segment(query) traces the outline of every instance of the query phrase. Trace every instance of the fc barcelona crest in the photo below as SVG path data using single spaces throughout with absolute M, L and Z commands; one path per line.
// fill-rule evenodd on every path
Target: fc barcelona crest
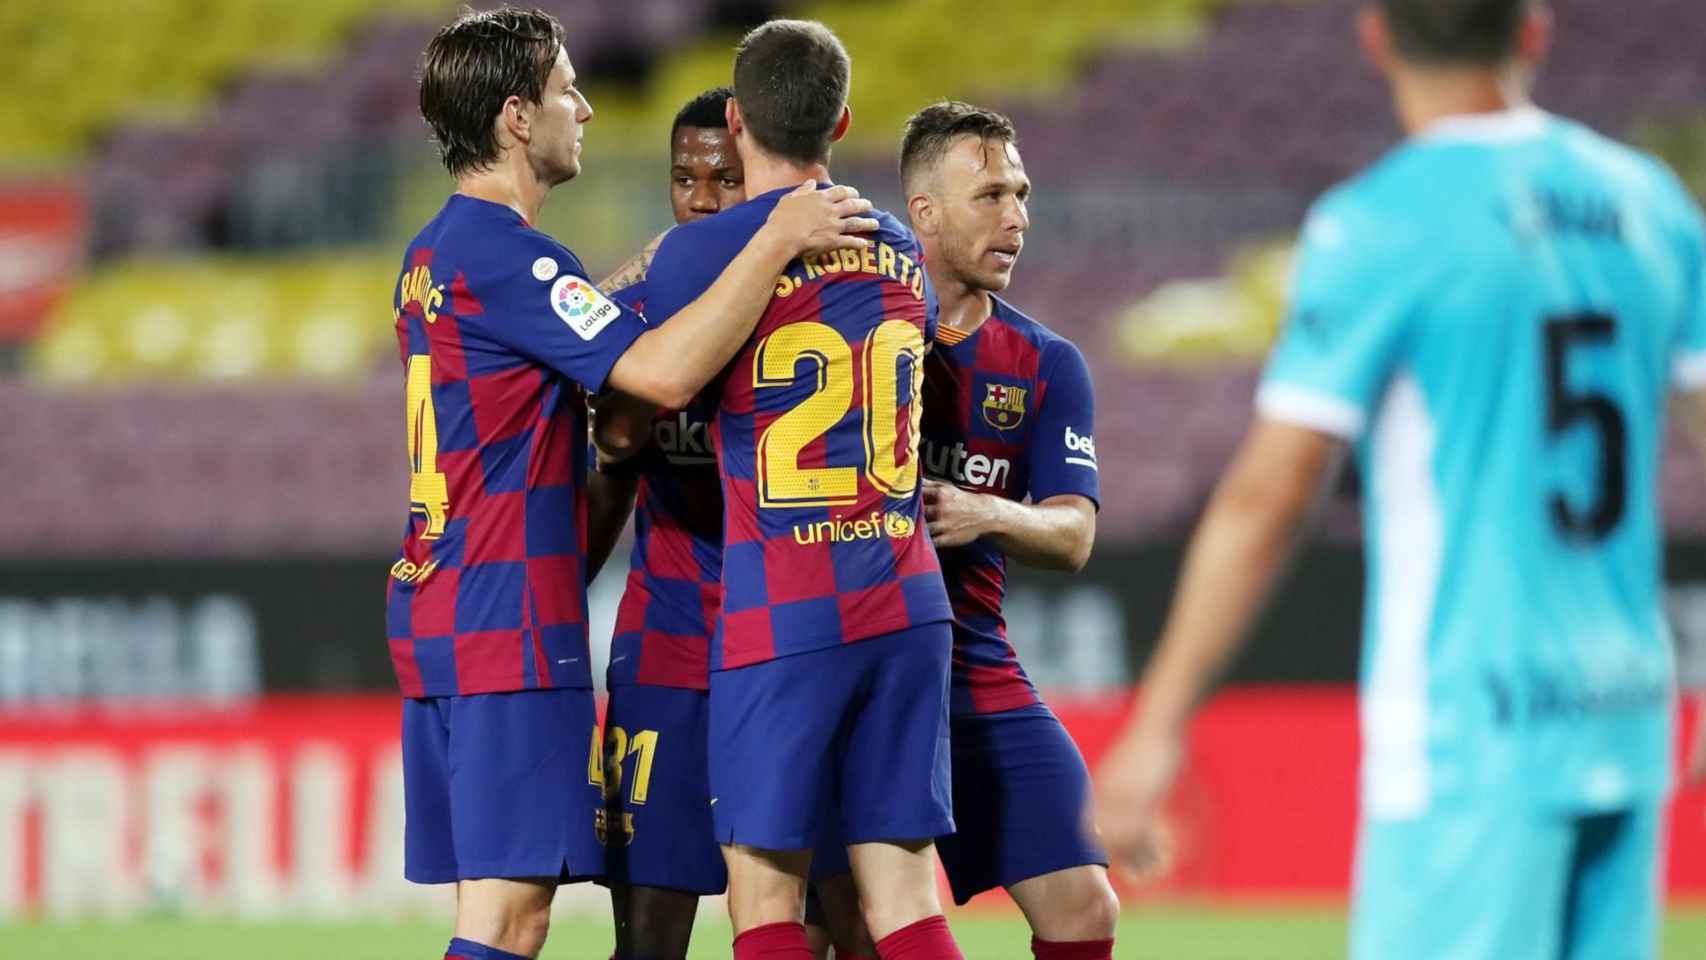
M 999 430 L 1010 430 L 1016 427 L 1022 422 L 1026 409 L 1027 388 L 994 383 L 989 383 L 987 389 L 986 396 L 982 404 L 982 416 L 989 425 Z

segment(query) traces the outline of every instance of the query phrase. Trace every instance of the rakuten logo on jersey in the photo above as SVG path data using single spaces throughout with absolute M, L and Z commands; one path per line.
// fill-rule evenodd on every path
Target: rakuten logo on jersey
M 969 455 L 963 443 L 956 443 L 950 448 L 925 440 L 920 444 L 925 473 L 934 478 L 947 480 L 963 486 L 985 487 L 992 489 L 1004 489 L 1011 472 L 1011 462 L 1004 458 L 994 458 L 981 454 Z
M 1066 463 L 1088 467 L 1093 470 L 1097 469 L 1095 445 L 1093 435 L 1078 435 L 1071 426 L 1066 426 L 1064 434 L 1064 443 L 1069 454 L 1076 453 L 1084 456 L 1068 455 L 1065 459 Z
M 657 419 L 653 426 L 653 440 L 658 449 L 664 452 L 671 463 L 680 464 L 715 464 L 714 448 L 709 437 L 707 422 L 690 419 L 686 411 L 678 411 L 673 419 Z

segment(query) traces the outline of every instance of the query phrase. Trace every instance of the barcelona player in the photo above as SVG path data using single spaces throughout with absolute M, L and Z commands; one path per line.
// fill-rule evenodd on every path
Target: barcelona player
M 604 773 L 608 810 L 601 810 L 619 959 L 684 960 L 688 949 L 699 897 L 726 889 L 726 872 L 712 826 L 706 755 L 709 647 L 719 605 L 722 540 L 722 494 L 709 434 L 710 413 L 698 399 L 681 410 L 664 410 L 628 425 L 602 411 L 595 418 L 595 435 L 608 453 L 619 455 L 649 444 L 631 458 L 602 469 L 591 498 L 591 525 L 613 544 L 634 502 L 635 537 L 607 672 Z M 682 107 L 671 127 L 670 202 L 677 225 L 700 220 L 745 201 L 743 171 L 724 118 L 732 91 L 725 87 L 705 92 Z M 613 295 L 644 310 L 646 284 L 641 280 Z
M 668 405 L 684 404 L 735 354 L 768 302 L 776 274 L 800 253 L 850 247 L 857 257 L 866 242 L 846 233 L 876 226 L 858 214 L 870 206 L 847 189 L 803 190 L 784 199 L 716 281 L 665 325 L 652 327 L 596 289 L 571 251 L 530 227 L 551 189 L 579 173 L 582 128 L 593 117 L 564 50 L 562 25 L 543 13 L 504 9 L 461 16 L 436 34 L 425 54 L 419 101 L 458 189 L 404 252 L 393 312 L 404 371 L 410 476 L 406 536 L 388 582 L 387 635 L 402 694 L 406 820 L 405 875 L 418 883 L 458 883 L 455 935 L 446 956 L 475 960 L 534 956 L 544 940 L 556 884 L 602 873 L 603 859 L 589 817 L 583 750 L 596 734 L 585 622 L 585 392 L 612 387 Z
M 1320 199 L 1305 223 L 1290 320 L 1266 367 L 1253 428 L 1219 486 L 1194 539 L 1133 726 L 1105 763 L 1098 803 L 1112 848 L 1142 866 L 1156 855 L 1156 811 L 1179 760 L 1185 723 L 1245 634 L 1298 535 L 1309 505 L 1348 445 L 1361 467 L 1369 571 L 1362 674 L 1362 801 L 1351 938 L 1354 958 L 1642 958 L 1658 952 L 1661 810 L 1671 784 L 1675 667 L 1661 600 L 1662 566 L 1658 473 L 1670 390 L 1693 436 L 1706 440 L 1706 238 L 1698 208 L 1663 164 L 1531 105 L 1525 90 L 1547 47 L 1552 22 L 1541 5 L 1524 0 L 1383 0 L 1359 18 L 1361 42 L 1389 80 L 1407 141 L 1369 170 Z
M 936 346 L 926 362 L 922 443 L 925 514 L 953 604 L 952 767 L 955 832 L 936 843 L 956 903 L 998 886 L 1007 889 L 1033 928 L 1032 952 L 1041 960 L 1108 960 L 1120 907 L 1107 878 L 1107 856 L 1084 828 L 1091 784 L 1085 762 L 1063 726 L 1042 701 L 1008 643 L 1002 610 L 1008 559 L 1047 569 L 1079 571 L 1092 551 L 1099 490 L 1090 374 L 1079 349 L 996 295 L 1007 287 L 1024 242 L 1031 188 L 1009 119 L 993 112 L 952 100 L 924 108 L 907 123 L 899 162 L 911 225 L 921 241 L 941 307 Z M 849 890 L 846 876 L 816 883 Z M 824 897 L 826 906 L 848 900 L 845 893 Z
M 774 277 L 774 300 L 717 387 L 714 438 L 725 502 L 721 620 L 711 651 L 709 749 L 713 825 L 727 862 L 736 959 L 810 957 L 800 916 L 812 849 L 832 822 L 846 841 L 868 924 L 884 959 L 959 957 L 936 898 L 932 837 L 952 831 L 946 747 L 950 609 L 935 552 L 923 528 L 917 447 L 925 344 L 934 337 L 935 301 L 912 232 L 880 212 L 873 246 L 862 253 L 798 258 Z M 664 239 L 648 275 L 647 307 L 654 320 L 668 320 L 712 280 L 781 198 L 802 182 L 826 179 L 831 145 L 847 130 L 850 63 L 838 38 L 819 23 L 777 20 L 749 32 L 737 49 L 727 125 L 742 159 L 750 200 L 708 219 L 678 227 Z

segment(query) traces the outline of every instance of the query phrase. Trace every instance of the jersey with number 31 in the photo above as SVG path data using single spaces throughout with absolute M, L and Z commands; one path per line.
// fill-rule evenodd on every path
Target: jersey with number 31
M 914 236 L 889 214 L 876 212 L 880 227 L 869 248 L 795 260 L 785 270 L 753 335 L 709 393 L 720 398 L 713 430 L 725 503 L 722 620 L 712 648 L 711 670 L 730 669 L 952 618 L 936 554 L 922 521 L 918 449 L 925 345 L 935 336 L 935 302 Z M 663 241 L 649 273 L 649 315 L 655 321 L 669 317 L 710 285 L 764 223 L 786 190 L 776 190 L 712 217 L 677 228 Z
M 395 325 L 404 369 L 409 486 L 408 525 L 388 584 L 387 625 L 393 664 L 404 696 L 420 697 L 591 686 L 585 589 L 587 432 L 585 393 L 599 390 L 616 361 L 645 329 L 639 315 L 599 293 L 571 251 L 531 227 L 509 207 L 455 194 L 407 248 L 394 298 Z
M 1706 319 L 1701 218 L 1679 182 L 1657 162 L 1560 118 L 1527 110 L 1444 120 L 1320 202 L 1306 225 L 1293 310 L 1258 397 L 1262 414 L 1354 439 L 1363 482 L 1369 569 L 1363 678 L 1364 809 L 1376 819 L 1405 819 L 1456 801 L 1580 811 L 1615 809 L 1656 796 L 1669 786 L 1673 654 L 1661 608 L 1662 559 L 1658 488 L 1668 389 L 1706 387 Z

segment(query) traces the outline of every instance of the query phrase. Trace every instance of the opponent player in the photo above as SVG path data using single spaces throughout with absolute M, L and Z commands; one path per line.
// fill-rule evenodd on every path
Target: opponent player
M 775 300 L 721 382 L 714 432 L 725 503 L 722 621 L 712 645 L 709 756 L 715 830 L 727 862 L 736 959 L 810 957 L 800 916 L 811 851 L 831 816 L 846 839 L 870 929 L 884 958 L 959 957 L 936 900 L 931 837 L 952 831 L 945 746 L 950 610 L 934 550 L 923 532 L 916 444 L 923 357 L 936 325 L 933 299 L 912 232 L 884 213 L 881 228 L 866 255 L 801 258 L 775 278 Z M 743 162 L 750 201 L 708 219 L 676 228 L 662 243 L 648 278 L 648 310 L 665 319 L 705 286 L 786 191 L 803 181 L 826 178 L 831 144 L 847 130 L 850 64 L 839 39 L 819 23 L 775 20 L 748 33 L 737 49 L 728 124 Z
M 651 445 L 620 465 L 604 469 L 591 504 L 592 523 L 613 541 L 635 502 L 635 536 L 626 588 L 619 607 L 609 666 L 603 766 L 608 799 L 603 828 L 616 929 L 616 956 L 621 960 L 686 958 L 699 897 L 724 891 L 727 875 L 712 826 L 706 758 L 709 647 L 719 605 L 722 540 L 722 497 L 709 431 L 710 410 L 697 400 L 682 410 L 661 411 L 630 428 L 599 415 L 595 434 L 603 445 L 625 452 L 637 440 Z M 697 221 L 745 201 L 744 174 L 724 117 L 732 91 L 725 87 L 703 93 L 680 109 L 671 128 L 670 201 L 677 225 Z M 614 295 L 644 306 L 646 285 L 643 280 Z M 619 487 L 623 476 L 637 479 L 637 501 Z
M 562 26 L 545 14 L 507 9 L 463 16 L 441 30 L 425 51 L 420 103 L 458 190 L 408 247 L 393 305 L 406 379 L 407 440 L 411 467 L 408 527 L 388 584 L 388 635 L 402 694 L 406 821 L 405 875 L 414 882 L 458 882 L 456 932 L 447 955 L 472 960 L 535 955 L 546 936 L 549 903 L 560 880 L 601 874 L 604 860 L 591 827 L 582 749 L 595 736 L 585 621 L 584 565 L 585 391 L 611 386 L 667 405 L 683 404 L 734 355 L 768 301 L 776 274 L 799 252 L 865 244 L 842 233 L 875 225 L 846 215 L 869 207 L 842 189 L 789 196 L 703 296 L 654 329 L 595 290 L 573 253 L 530 227 L 551 188 L 579 173 L 580 129 L 592 116 L 564 50 Z
M 1528 0 L 1384 0 L 1359 20 L 1362 43 L 1390 80 L 1408 142 L 1360 177 L 1326 195 L 1306 223 L 1291 319 L 1268 365 L 1252 430 L 1219 487 L 1190 549 L 1162 644 L 1146 673 L 1135 723 L 1105 763 L 1097 800 L 1111 848 L 1142 866 L 1153 860 L 1157 809 L 1177 766 L 1186 721 L 1243 638 L 1345 445 L 1353 445 L 1362 470 L 1370 573 L 1362 688 L 1362 821 L 1352 932 L 1355 958 L 1630 958 L 1656 955 L 1661 807 L 1670 785 L 1674 666 L 1661 606 L 1661 528 L 1656 494 L 1667 387 L 1678 388 L 1692 433 L 1706 441 L 1706 244 L 1697 207 L 1662 164 L 1531 106 L 1524 91 L 1548 44 L 1550 20 Z
M 1042 960 L 1105 960 L 1110 957 L 1120 907 L 1106 875 L 1107 856 L 1084 828 L 1091 783 L 1082 755 L 1030 682 L 1006 637 L 1002 609 L 1007 558 L 1042 568 L 1077 572 L 1086 562 L 1093 546 L 1098 490 L 1090 375 L 1079 349 L 994 294 L 1007 288 L 1027 230 L 1030 189 L 1011 122 L 999 114 L 952 100 L 927 107 L 908 121 L 899 160 L 911 224 L 921 242 L 941 307 L 936 346 L 926 362 L 922 450 L 926 475 L 925 511 L 955 612 L 951 731 L 955 833 L 936 842 L 956 903 L 998 886 L 1006 887 L 1033 927 L 1032 952 Z M 844 878 L 818 882 L 819 888 L 848 885 Z M 847 900 L 846 893 L 825 898 L 825 906 Z

